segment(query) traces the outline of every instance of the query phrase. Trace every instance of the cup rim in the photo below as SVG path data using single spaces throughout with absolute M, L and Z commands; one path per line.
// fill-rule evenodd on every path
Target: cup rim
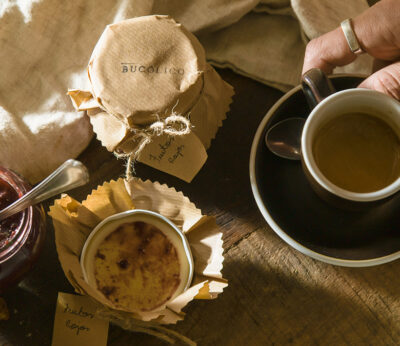
M 375 258 L 355 260 L 338 258 L 321 254 L 308 248 L 297 241 L 287 234 L 276 222 L 265 205 L 258 187 L 256 176 L 256 156 L 258 147 L 261 141 L 266 126 L 271 118 L 279 107 L 289 99 L 292 95 L 301 90 L 301 85 L 297 85 L 287 92 L 279 99 L 275 103 L 267 112 L 261 121 L 254 136 L 250 153 L 249 168 L 250 183 L 253 195 L 258 208 L 265 220 L 275 233 L 285 242 L 303 254 L 322 262 L 334 265 L 346 267 L 370 267 L 390 262 L 400 258 L 400 251 L 387 255 Z M 366 78 L 366 75 L 358 74 L 337 74 L 329 77 L 333 79 L 346 77 L 361 78 Z
M 400 103 L 387 95 L 373 90 L 361 88 L 353 88 L 336 92 L 322 101 L 312 110 L 305 123 L 301 138 L 301 151 L 302 159 L 313 179 L 325 190 L 341 198 L 356 202 L 372 202 L 381 200 L 394 194 L 400 190 L 400 177 L 399 177 L 389 185 L 379 190 L 365 193 L 352 192 L 344 189 L 330 182 L 322 173 L 318 167 L 311 152 L 312 150 L 312 146 L 311 139 L 307 138 L 307 134 L 313 121 L 314 121 L 318 113 L 334 100 L 349 94 L 366 94 L 371 96 L 373 95 L 383 99 L 387 102 L 393 103 L 400 107 Z

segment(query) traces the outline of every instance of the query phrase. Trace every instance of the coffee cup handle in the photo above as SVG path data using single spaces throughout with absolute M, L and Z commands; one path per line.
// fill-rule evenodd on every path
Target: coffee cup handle
M 301 84 L 308 103 L 311 109 L 312 109 L 325 98 L 336 92 L 330 80 L 322 70 L 317 68 L 313 68 L 306 72 L 302 76 L 302 80 Z

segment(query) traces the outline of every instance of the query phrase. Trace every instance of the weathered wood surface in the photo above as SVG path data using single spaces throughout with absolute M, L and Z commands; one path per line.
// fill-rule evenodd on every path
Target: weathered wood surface
M 282 94 L 278 91 L 227 71 L 220 71 L 223 77 L 235 87 L 236 93 L 229 116 L 220 130 L 209 151 L 209 159 L 197 177 L 189 184 L 142 165 L 137 165 L 137 174 L 144 179 L 158 180 L 184 192 L 204 213 L 215 216 L 224 233 L 225 261 L 223 273 L 229 281 L 229 286 L 219 298 L 213 301 L 195 301 L 185 308 L 187 317 L 173 328 L 202 345 L 368 345 L 400 345 L 400 261 L 376 267 L 360 269 L 342 268 L 315 261 L 292 249 L 276 236 L 263 219 L 256 206 L 251 192 L 248 174 L 248 163 L 251 143 L 257 127 L 265 113 Z M 51 222 L 48 217 L 48 231 L 45 249 L 38 264 L 25 281 L 5 295 L 11 314 L 10 321 L 0 322 L 0 345 L 50 345 L 52 333 L 57 291 L 72 292 L 72 288 L 66 280 L 57 259 Z M 79 158 L 90 168 L 91 178 L 90 184 L 71 193 L 78 200 L 83 199 L 91 190 L 104 181 L 117 178 L 123 174 L 123 165 L 94 140 Z M 155 338 L 144 334 L 127 332 L 117 327 L 110 327 L 108 345 L 159 345 L 164 343 Z

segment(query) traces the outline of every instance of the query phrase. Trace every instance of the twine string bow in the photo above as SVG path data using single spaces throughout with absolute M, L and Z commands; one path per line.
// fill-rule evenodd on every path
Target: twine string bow
M 127 159 L 126 170 L 126 177 L 129 181 L 133 177 L 134 169 L 134 163 L 139 157 L 146 145 L 147 145 L 152 141 L 153 137 L 165 134 L 172 136 L 182 136 L 191 133 L 191 125 L 189 119 L 183 116 L 176 114 L 173 110 L 171 115 L 160 121 L 160 119 L 144 129 L 132 129 L 133 135 L 126 143 L 129 142 L 138 143 L 136 147 L 132 151 L 127 153 L 123 152 L 114 151 L 114 155 L 119 159 Z

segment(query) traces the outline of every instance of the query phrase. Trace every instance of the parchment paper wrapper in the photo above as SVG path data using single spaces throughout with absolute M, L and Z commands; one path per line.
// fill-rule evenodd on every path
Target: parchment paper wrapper
M 206 152 L 226 116 L 233 94 L 233 88 L 221 79 L 215 70 L 206 62 L 204 49 L 195 36 L 169 16 L 152 16 L 138 17 L 107 26 L 93 51 L 88 67 L 88 76 L 92 90 L 69 90 L 69 94 L 76 109 L 80 111 L 87 111 L 96 136 L 108 150 L 123 156 L 132 157 L 146 164 L 190 182 L 204 164 L 207 158 Z
M 49 215 L 53 218 L 57 251 L 64 273 L 76 292 L 90 296 L 98 302 L 98 314 L 111 320 L 127 329 L 137 330 L 138 321 L 149 321 L 166 324 L 173 323 L 183 319 L 184 315 L 181 309 L 194 299 L 214 299 L 227 285 L 227 281 L 221 275 L 223 258 L 222 235 L 213 217 L 202 215 L 200 210 L 181 193 L 167 186 L 138 179 L 133 179 L 128 182 L 122 179 L 118 180 L 105 183 L 94 191 L 81 203 L 66 195 L 55 201 L 54 205 L 50 207 Z M 194 260 L 194 277 L 190 288 L 156 311 L 132 313 L 113 309 L 108 301 L 95 289 L 89 286 L 84 280 L 79 260 L 83 246 L 89 234 L 100 221 L 111 215 L 134 208 L 145 209 L 157 212 L 171 220 L 185 233 L 190 245 Z

